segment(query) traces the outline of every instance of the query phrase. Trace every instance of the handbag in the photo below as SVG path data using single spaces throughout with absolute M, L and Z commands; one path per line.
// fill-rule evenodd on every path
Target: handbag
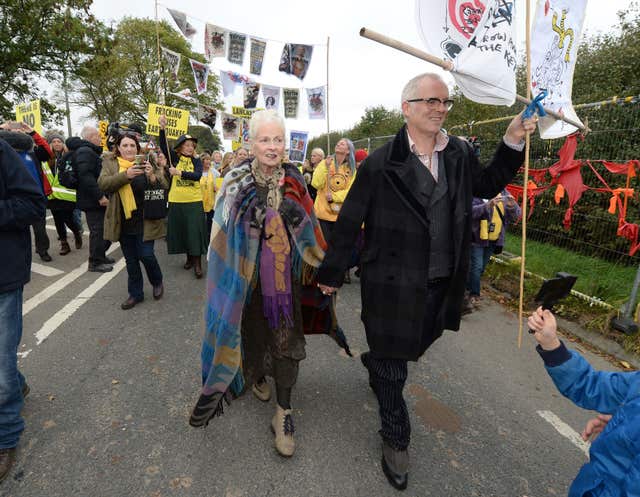
M 166 218 L 168 211 L 167 194 L 167 190 L 161 187 L 153 187 L 147 179 L 147 184 L 144 191 L 143 212 L 143 218 L 149 220 L 156 220 Z

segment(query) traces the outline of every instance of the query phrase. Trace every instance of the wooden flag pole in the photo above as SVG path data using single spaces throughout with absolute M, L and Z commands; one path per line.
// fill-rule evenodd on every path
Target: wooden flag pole
M 455 72 L 452 61 L 447 61 L 404 43 L 363 27 L 360 31 L 361 36 L 398 50 L 436 65 L 449 72 Z M 586 133 L 590 130 L 586 126 L 552 110 L 545 108 L 545 112 L 556 119 L 566 122 Z M 531 99 L 516 95 L 516 100 L 526 105 L 531 104 Z
M 165 96 L 166 86 L 163 77 L 162 65 L 161 60 L 161 50 L 159 29 L 158 10 L 158 2 L 159 1 L 155 0 L 155 24 L 156 30 L 157 52 L 157 56 L 158 70 L 159 80 L 161 83 L 161 91 L 159 97 L 160 102 L 163 106 L 165 103 Z
M 518 341 L 518 349 L 522 346 L 523 327 L 524 295 L 524 285 L 526 254 L 526 236 L 527 218 L 528 196 L 528 185 L 530 158 L 530 132 L 525 135 L 525 155 L 522 206 L 522 225 L 521 248 L 520 278 L 519 283 L 519 318 Z M 526 71 L 527 99 L 531 99 L 531 51 L 530 26 L 531 22 L 530 5 L 530 0 L 526 0 L 526 25 L 525 29 L 526 35 Z
M 326 72 L 327 76 L 326 87 L 326 115 L 327 137 L 327 157 L 330 153 L 330 125 L 329 114 L 330 116 L 329 107 L 329 61 L 330 37 L 327 37 L 327 54 L 326 58 L 327 64 Z

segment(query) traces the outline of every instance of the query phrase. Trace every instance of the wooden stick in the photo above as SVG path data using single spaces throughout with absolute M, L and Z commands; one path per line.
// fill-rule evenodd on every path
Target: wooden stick
M 158 2 L 159 1 L 155 0 L 155 20 L 157 52 L 158 71 L 159 79 L 161 83 L 162 90 L 159 96 L 160 104 L 165 105 L 165 99 L 166 85 L 164 79 L 162 68 L 161 57 L 161 50 L 159 29 L 158 10 Z
M 522 347 L 524 303 L 524 285 L 526 254 L 526 235 L 527 217 L 528 195 L 528 186 L 530 155 L 530 132 L 525 135 L 525 157 L 523 187 L 522 218 L 521 255 L 519 289 L 519 312 L 518 349 Z M 530 27 L 530 1 L 526 0 L 526 70 L 527 98 L 531 99 L 531 50 Z
M 330 41 L 330 37 L 327 37 L 327 58 L 326 56 L 327 63 L 327 67 L 326 71 L 327 75 L 326 90 L 326 110 L 327 140 L 327 155 L 331 154 L 330 153 L 330 130 L 329 95 L 329 57 Z
M 401 51 L 436 65 L 449 72 L 455 73 L 454 65 L 451 61 L 447 61 L 404 43 L 363 27 L 360 31 L 361 36 L 371 40 Z M 545 112 L 556 119 L 561 120 L 568 123 L 584 132 L 590 131 L 587 127 L 550 109 L 545 108 Z M 527 105 L 531 104 L 531 99 L 516 94 L 516 100 Z

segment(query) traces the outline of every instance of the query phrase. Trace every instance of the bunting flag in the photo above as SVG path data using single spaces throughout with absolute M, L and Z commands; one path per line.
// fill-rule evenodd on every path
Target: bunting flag
M 547 89 L 547 96 L 543 102 L 544 106 L 576 121 L 580 122 L 572 105 L 572 81 L 584 20 L 587 0 L 538 0 L 532 31 L 531 65 L 532 71 L 532 92 L 534 96 L 543 89 Z M 541 139 L 549 139 L 563 137 L 575 132 L 577 128 L 565 122 L 548 116 L 540 117 L 539 126 Z
M 240 132 L 239 136 L 240 142 L 244 145 L 249 145 L 250 140 L 249 135 L 250 123 L 250 119 L 243 118 L 241 119 L 240 128 Z
M 244 108 L 249 109 L 255 109 L 257 106 L 257 102 L 260 90 L 260 83 L 249 81 L 244 84 L 244 88 L 243 97 Z
M 193 72 L 196 88 L 197 94 L 199 95 L 206 92 L 207 88 L 207 83 L 209 71 L 209 67 L 203 63 L 190 59 L 189 59 L 191 67 Z
M 309 67 L 313 50 L 313 46 L 309 45 L 295 44 L 285 44 L 281 57 L 279 67 L 279 71 L 287 73 L 295 76 L 302 80 L 305 76 Z
M 205 105 L 200 105 L 198 111 L 199 109 L 199 120 L 208 126 L 213 130 L 215 127 L 217 116 L 217 111 L 215 108 Z
M 495 105 L 512 105 L 515 101 L 516 88 L 515 83 L 516 57 L 515 20 L 515 1 L 499 0 L 416 0 L 416 18 L 419 32 L 429 52 L 453 62 L 454 66 L 453 77 L 465 96 L 476 102 Z
M 178 75 L 179 68 L 181 60 L 181 54 L 173 51 L 161 46 L 161 49 L 164 61 L 166 65 L 165 68 L 167 70 L 172 74 L 173 79 L 177 79 Z
M 313 89 L 307 89 L 307 96 L 309 115 L 309 119 L 325 119 L 326 111 L 326 89 L 324 85 Z
M 178 27 L 185 37 L 189 38 L 193 37 L 196 32 L 195 28 L 187 21 L 187 17 L 185 13 L 175 10 L 167 8 L 167 9 Z
M 265 85 L 263 84 L 261 88 L 264 102 L 265 109 L 271 109 L 277 111 L 279 109 L 280 93 L 280 87 Z
M 235 72 L 225 71 L 220 71 L 220 81 L 222 86 L 223 92 L 223 96 L 226 97 L 233 94 L 235 90 L 236 84 L 243 84 L 249 81 L 248 77 Z
M 219 27 L 209 23 L 207 23 L 205 27 L 205 40 L 204 44 L 205 48 L 205 56 L 210 63 L 213 57 L 224 57 L 226 53 L 226 43 L 227 31 Z
M 284 117 L 296 119 L 297 118 L 299 101 L 299 89 L 291 88 L 283 88 L 284 112 Z
M 250 53 L 250 74 L 260 75 L 262 70 L 263 61 L 266 48 L 266 42 L 262 40 L 255 38 L 251 38 Z
M 226 113 L 222 113 L 221 118 L 221 122 L 223 134 L 223 138 L 226 140 L 235 140 L 239 135 L 240 128 L 241 124 L 241 118 L 235 116 L 231 114 Z
M 244 54 L 246 42 L 246 35 L 241 33 L 233 32 L 229 32 L 228 54 L 228 58 L 229 62 L 240 65 L 242 65 L 244 60 Z
M 291 162 L 303 163 L 305 159 L 308 142 L 308 132 L 299 131 L 295 131 L 291 130 L 290 135 L 289 158 Z

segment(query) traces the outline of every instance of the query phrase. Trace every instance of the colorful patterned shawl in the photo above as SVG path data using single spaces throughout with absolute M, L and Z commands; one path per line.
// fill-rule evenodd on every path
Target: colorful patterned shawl
M 242 370 L 241 327 L 243 310 L 250 296 L 255 279 L 261 233 L 266 213 L 266 205 L 259 200 L 249 163 L 231 170 L 225 177 L 222 188 L 217 198 L 208 257 L 207 298 L 205 313 L 205 331 L 201 355 L 203 385 L 201 395 L 190 419 L 191 426 L 205 426 L 212 417 L 222 413 L 224 399 L 229 402 L 229 390 L 236 396 L 245 388 Z M 291 164 L 284 164 L 285 174 L 283 199 L 278 210 L 290 237 L 293 272 L 304 285 L 310 285 L 323 258 L 326 244 L 313 210 L 313 202 L 307 192 L 304 180 L 299 171 Z M 327 328 L 324 332 L 331 335 L 348 351 L 344 337 L 336 322 L 334 313 L 333 319 L 322 324 Z M 305 329 L 314 327 L 306 324 Z

